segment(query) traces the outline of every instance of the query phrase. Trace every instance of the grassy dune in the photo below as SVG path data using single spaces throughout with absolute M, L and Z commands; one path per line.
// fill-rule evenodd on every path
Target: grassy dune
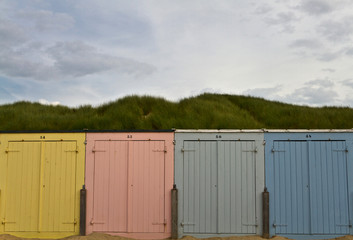
M 287 104 L 251 97 L 233 95 L 203 94 L 198 96 L 184 99 L 178 102 L 173 102 L 160 98 L 148 96 L 129 96 L 95 107 L 87 105 L 76 108 L 71 108 L 64 106 L 46 106 L 38 103 L 22 102 L 0 106 L 0 131 L 52 130 L 80 130 L 84 129 L 99 130 L 127 130 L 144 129 L 149 130 L 179 128 L 188 129 L 257 129 L 262 128 L 275 129 L 342 129 L 353 128 L 353 109 L 346 107 L 326 107 L 316 108 Z

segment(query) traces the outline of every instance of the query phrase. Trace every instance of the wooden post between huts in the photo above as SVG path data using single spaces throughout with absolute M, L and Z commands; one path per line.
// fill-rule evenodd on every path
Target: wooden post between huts
M 86 235 L 86 198 L 87 192 L 85 188 L 85 185 L 83 185 L 82 189 L 80 191 L 80 235 L 82 236 Z
M 175 184 L 174 183 L 173 188 L 171 193 L 172 195 L 172 227 L 172 231 L 171 238 L 174 239 L 178 239 L 178 191 Z
M 269 191 L 268 193 L 266 186 L 263 193 L 262 192 L 263 198 L 263 238 L 267 238 L 268 239 L 270 238 L 269 229 Z

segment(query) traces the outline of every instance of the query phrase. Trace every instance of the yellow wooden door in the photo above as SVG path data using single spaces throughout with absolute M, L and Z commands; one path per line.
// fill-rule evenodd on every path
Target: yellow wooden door
M 21 232 L 23 231 L 30 232 L 38 230 L 38 211 L 40 175 L 41 142 L 9 142 L 8 147 L 6 151 L 7 155 L 7 166 L 6 187 L 5 202 L 6 206 L 4 223 L 6 232 Z
M 44 232 L 73 232 L 78 224 L 75 218 L 76 194 L 75 196 L 76 178 L 76 160 L 77 150 L 76 142 L 64 141 L 59 142 L 44 142 L 44 152 L 42 168 L 43 172 L 41 183 L 40 202 L 40 208 L 39 210 L 41 218 L 39 224 L 39 231 Z

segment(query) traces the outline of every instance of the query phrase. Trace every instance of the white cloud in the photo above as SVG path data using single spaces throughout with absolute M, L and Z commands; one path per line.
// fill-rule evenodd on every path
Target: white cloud
M 353 79 L 346 79 L 340 82 L 345 86 L 350 87 L 348 88 L 353 88 Z
M 299 8 L 305 12 L 311 15 L 320 15 L 329 13 L 333 11 L 334 10 L 334 6 L 331 2 L 323 0 L 302 0 L 302 3 Z
M 334 85 L 333 81 L 326 79 L 318 79 L 310 81 L 309 81 L 304 84 L 312 87 L 327 87 L 325 88 L 333 87 Z
M 322 71 L 332 73 L 336 72 L 336 70 L 332 68 L 323 68 Z
M 26 25 L 33 25 L 34 28 L 39 31 L 61 31 L 69 29 L 73 27 L 75 23 L 75 21 L 73 17 L 65 13 L 55 12 L 50 11 L 46 10 L 20 10 L 17 14 L 17 15 L 20 19 L 24 20 Z
M 333 104 L 338 103 L 350 88 L 338 81 L 351 77 L 352 35 L 352 2 L 348 0 L 294 0 L 283 1 L 271 0 L 264 2 L 242 0 L 238 1 L 224 0 L 206 2 L 202 0 L 188 1 L 139 1 L 109 0 L 98 2 L 94 0 L 60 1 L 50 1 L 2 0 L 0 7 L 0 76 L 10 79 L 7 83 L 16 81 L 22 90 L 15 93 L 19 96 L 36 102 L 38 98 L 59 100 L 62 104 L 74 105 L 107 101 L 129 94 L 156 94 L 171 99 L 178 99 L 206 91 L 221 93 L 240 93 L 295 103 L 319 105 L 320 100 L 315 94 L 322 91 Z M 306 82 L 308 78 L 325 80 L 328 75 L 337 82 L 331 87 L 327 81 Z M 10 94 L 14 95 L 14 89 L 6 88 Z
M 262 4 L 256 8 L 255 11 L 256 14 L 264 15 L 270 13 L 273 9 L 274 8 L 267 4 Z
M 353 48 L 348 48 L 350 49 L 347 49 L 345 53 L 347 54 L 345 55 L 353 56 Z
M 2 20 L 0 16 L 0 55 L 3 50 L 8 49 L 8 48 L 13 46 L 17 46 L 26 42 L 27 40 L 28 39 L 24 30 L 22 27 L 8 20 L 3 19 Z
M 304 84 L 304 86 L 293 90 L 290 94 L 285 95 L 283 98 L 284 101 L 289 102 L 300 104 L 320 106 L 325 105 L 333 105 L 333 103 L 336 103 L 340 100 L 338 99 L 339 95 L 335 89 L 335 85 L 334 82 L 328 79 L 317 79 L 315 80 L 309 81 Z
M 321 44 L 318 40 L 314 39 L 298 39 L 290 43 L 289 47 L 294 48 L 300 48 L 315 49 L 320 48 Z
M 60 105 L 60 102 L 59 101 L 55 101 L 51 102 L 45 99 L 39 99 L 38 102 L 43 105 L 48 105 L 55 106 Z
M 353 17 L 343 17 L 342 19 L 338 20 L 327 20 L 319 24 L 317 31 L 324 37 L 328 40 L 334 42 L 341 42 L 350 41 L 351 38 L 353 33 Z
M 257 88 L 249 89 L 243 92 L 242 94 L 252 96 L 261 97 L 267 99 L 275 99 L 279 97 L 279 95 L 278 95 L 282 89 L 282 86 L 279 86 L 278 84 L 278 86 L 266 88 Z
M 56 80 L 68 77 L 81 77 L 106 71 L 112 71 L 118 74 L 124 74 L 139 77 L 151 74 L 155 71 L 155 68 L 149 64 L 136 61 L 132 59 L 117 57 L 104 53 L 99 52 L 96 48 L 80 41 L 74 42 L 57 42 L 54 46 L 48 47 L 29 43 L 19 51 L 8 49 L 0 53 L 0 72 L 8 76 L 34 79 L 37 80 Z
M 305 104 L 318 106 L 329 105 L 333 105 L 332 103 L 336 102 L 338 96 L 339 96 L 337 92 L 333 90 L 324 88 L 323 87 L 315 88 L 311 87 L 307 86 L 309 87 L 305 87 L 297 89 L 291 94 L 284 97 L 284 100 L 288 102 L 293 102 L 299 104 Z
M 294 48 L 298 48 L 311 50 L 320 48 L 321 46 L 321 42 L 315 39 L 298 39 L 289 44 L 289 47 Z
M 331 52 L 326 50 L 326 52 L 324 51 L 315 53 L 316 57 L 317 60 L 325 62 L 330 62 L 335 60 L 341 56 L 341 52 L 339 51 L 335 52 Z
M 295 25 L 293 24 L 299 20 L 297 16 L 292 12 L 288 12 L 290 11 L 286 12 L 281 12 L 277 13 L 274 17 L 268 17 L 264 20 L 270 25 L 273 25 L 278 26 L 281 28 L 282 32 L 286 32 L 291 33 L 295 31 Z
M 104 71 L 112 70 L 118 73 L 138 76 L 149 75 L 155 70 L 154 67 L 148 64 L 135 61 L 131 59 L 116 57 L 105 53 L 101 53 L 93 47 L 83 42 L 76 41 L 78 42 L 59 42 L 47 50 L 47 53 L 53 58 L 55 69 L 59 71 L 61 75 L 67 76 L 80 77 L 87 75 L 94 74 Z

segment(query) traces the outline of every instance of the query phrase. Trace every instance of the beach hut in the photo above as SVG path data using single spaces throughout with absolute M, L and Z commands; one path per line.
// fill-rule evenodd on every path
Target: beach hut
M 348 130 L 267 130 L 264 135 L 266 143 L 265 152 L 266 185 L 269 193 L 270 211 L 269 226 L 270 236 L 277 235 L 298 239 L 331 238 L 344 235 L 352 234 L 353 184 L 353 132 Z
M 173 216 L 174 227 L 173 236 L 181 238 L 186 235 L 197 237 L 221 237 L 235 235 L 257 235 L 262 234 L 262 193 L 264 189 L 264 137 L 262 130 L 175 130 L 175 186 L 177 193 L 173 201 L 179 210 Z
M 48 132 L 32 133 L 0 133 L 0 234 L 9 234 L 22 237 L 51 238 L 60 238 L 72 235 L 78 235 L 80 230 L 80 190 L 84 184 L 85 140 L 85 133 L 58 133 Z
M 171 191 L 173 187 L 173 179 L 174 135 L 173 131 L 148 131 L 144 132 L 87 132 L 86 161 L 87 216 L 86 233 L 98 232 L 140 239 L 159 239 L 171 237 Z

